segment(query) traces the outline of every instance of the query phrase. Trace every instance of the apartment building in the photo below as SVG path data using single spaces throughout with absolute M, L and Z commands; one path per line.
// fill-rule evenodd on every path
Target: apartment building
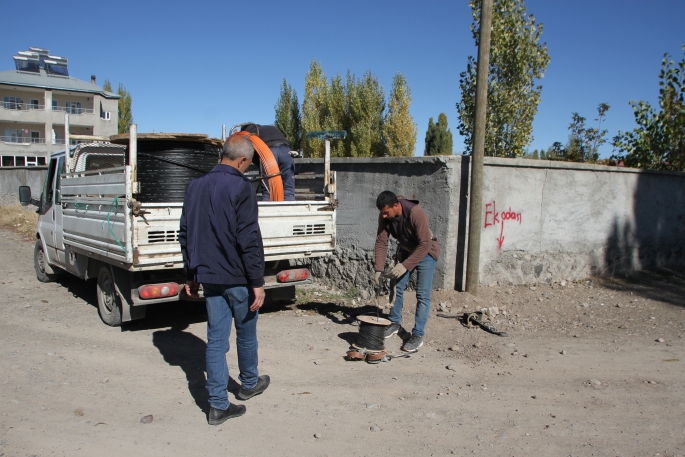
M 65 113 L 69 113 L 69 130 L 72 135 L 112 136 L 118 132 L 118 103 L 119 95 L 106 91 L 96 84 L 96 78 L 92 75 L 90 83 L 69 76 L 66 58 L 51 55 L 47 49 L 30 47 L 28 51 L 20 51 L 13 57 L 16 69 L 0 72 L 0 154 L 1 158 L 0 167 L 21 167 L 45 165 L 51 153 L 65 148 Z M 70 144 L 76 144 L 79 140 L 70 140 Z

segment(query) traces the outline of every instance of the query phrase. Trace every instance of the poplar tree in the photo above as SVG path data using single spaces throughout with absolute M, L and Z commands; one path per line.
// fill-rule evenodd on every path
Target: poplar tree
M 348 121 L 348 112 L 347 91 L 344 80 L 339 73 L 335 77 L 331 78 L 328 94 L 327 101 L 329 116 L 325 125 L 325 130 L 349 130 Z M 348 149 L 348 139 L 344 140 L 335 140 L 330 143 L 332 157 L 340 157 L 349 156 Z
M 274 124 L 284 135 L 290 144 L 292 149 L 296 151 L 300 149 L 300 145 L 302 133 L 301 118 L 298 99 L 296 91 L 287 82 L 284 77 L 282 87 L 280 92 L 280 96 L 275 107 L 275 120 Z
M 125 88 L 122 83 L 119 83 L 117 94 L 121 97 L 118 102 L 118 133 L 128 133 L 130 126 L 133 122 L 132 107 L 132 99 L 130 93 Z
M 429 119 L 428 129 L 426 133 L 424 155 L 452 155 L 453 151 L 453 139 L 451 131 L 449 129 L 446 113 L 440 113 L 437 124 L 434 123 L 433 118 Z
M 539 103 L 542 86 L 535 83 L 542 77 L 550 60 L 545 43 L 539 43 L 544 24 L 535 22 L 534 16 L 527 14 L 523 0 L 494 0 L 491 41 L 485 147 L 485 154 L 489 156 L 516 157 L 523 155 L 525 147 L 533 141 L 532 124 Z M 465 139 L 465 151 L 470 155 L 473 145 L 473 130 L 475 115 L 476 63 L 475 58 L 469 55 L 466 71 L 460 74 L 461 100 L 456 104 L 459 120 L 458 131 Z M 474 40 L 478 45 L 481 0 L 470 0 L 473 22 L 470 27 Z
M 120 97 L 118 101 L 118 133 L 128 133 L 130 125 L 133 121 L 132 108 L 131 110 L 132 99 L 130 94 L 120 82 L 117 93 Z M 113 92 L 112 84 L 108 79 L 104 79 L 103 89 L 108 92 Z
M 349 157 L 382 157 L 385 153 L 385 147 L 382 141 L 381 136 L 385 99 L 384 91 L 377 78 L 367 71 L 361 80 L 357 78 L 348 71 L 347 82 L 348 118 L 349 124 L 348 137 Z
M 328 106 L 328 97 L 329 87 L 326 76 L 323 72 L 321 65 L 314 59 L 310 64 L 310 68 L 305 77 L 305 91 L 302 109 L 302 142 L 301 144 L 305 157 L 322 157 L 324 153 L 324 141 L 317 139 L 310 139 L 306 138 L 306 132 L 324 130 L 330 123 L 330 114 Z
M 411 91 L 407 84 L 406 79 L 400 72 L 393 77 L 392 87 L 388 99 L 388 110 L 382 128 L 382 135 L 385 142 L 386 149 L 388 156 L 411 156 L 414 154 L 417 132 L 417 128 L 413 118 L 409 111 L 411 100 Z

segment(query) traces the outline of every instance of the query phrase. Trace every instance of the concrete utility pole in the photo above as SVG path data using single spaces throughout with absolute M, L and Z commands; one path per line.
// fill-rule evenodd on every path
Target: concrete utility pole
M 475 296 L 478 296 L 480 257 L 480 247 L 482 219 L 483 163 L 486 125 L 489 62 L 490 54 L 493 0 L 482 0 L 481 8 L 479 44 L 477 67 L 476 100 L 473 149 L 471 157 L 471 182 L 468 251 L 467 260 L 466 291 Z

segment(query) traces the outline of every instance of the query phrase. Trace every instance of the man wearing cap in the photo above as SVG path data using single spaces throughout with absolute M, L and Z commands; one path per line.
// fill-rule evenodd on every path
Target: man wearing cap
M 251 163 L 254 152 L 252 144 L 246 136 L 233 135 L 224 142 L 221 161 L 210 173 L 195 179 L 187 186 L 180 223 L 179 239 L 187 279 L 185 289 L 188 296 L 197 297 L 202 284 L 208 316 L 206 358 L 207 384 L 210 408 L 208 419 L 209 425 L 218 425 L 231 418 L 243 415 L 247 407 L 229 402 L 227 392 L 229 374 L 226 359 L 232 322 L 236 329 L 236 343 L 241 386 L 235 397 L 240 400 L 246 400 L 265 391 L 271 381 L 267 375 L 259 376 L 257 327 L 258 311 L 264 301 L 264 273 L 265 265 L 262 238 L 258 223 L 258 207 L 253 187 L 243 174 Z
M 246 131 L 256 135 L 268 146 L 277 162 L 280 171 L 283 184 L 285 201 L 295 201 L 295 164 L 291 152 L 291 147 L 288 141 L 283 134 L 277 127 L 270 125 L 250 124 L 242 125 L 241 131 Z M 268 186 L 261 185 L 262 201 L 270 201 L 270 196 Z
M 384 191 L 377 197 L 376 206 L 380 212 L 378 223 L 377 237 L 375 243 L 375 269 L 374 282 L 378 284 L 386 262 L 389 236 L 393 236 L 399 243 L 397 264 L 390 270 L 389 275 L 396 283 L 395 300 L 389 315 L 390 324 L 386 328 L 384 338 L 388 338 L 402 330 L 402 313 L 404 292 L 412 271 L 417 270 L 417 287 L 416 291 L 417 301 L 414 326 L 410 336 L 405 340 L 401 349 L 406 352 L 416 352 L 423 344 L 424 330 L 429 317 L 433 275 L 440 252 L 440 246 L 438 240 L 431 232 L 427 215 L 417 200 L 410 200 L 396 196 L 392 191 Z

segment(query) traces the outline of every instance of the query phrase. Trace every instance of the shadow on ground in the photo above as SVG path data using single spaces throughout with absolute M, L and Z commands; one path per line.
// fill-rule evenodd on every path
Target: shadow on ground
M 203 340 L 189 332 L 183 331 L 188 328 L 186 324 L 174 325 L 170 328 L 165 330 L 159 330 L 153 333 L 152 338 L 153 343 L 168 364 L 172 366 L 178 366 L 185 372 L 189 391 L 197 405 L 205 414 L 209 413 L 208 395 L 206 390 L 205 363 L 205 356 L 206 344 Z
M 57 277 L 57 281 L 60 285 L 68 290 L 73 296 L 86 302 L 90 305 L 97 309 L 98 308 L 97 295 L 97 287 L 95 281 L 85 281 L 67 272 L 64 272 Z
M 653 270 L 646 270 L 630 273 L 627 277 L 619 278 L 601 278 L 603 285 L 609 289 L 629 291 L 636 295 L 653 300 L 657 300 L 679 307 L 685 308 L 685 272 L 680 272 L 664 268 L 658 268 Z

